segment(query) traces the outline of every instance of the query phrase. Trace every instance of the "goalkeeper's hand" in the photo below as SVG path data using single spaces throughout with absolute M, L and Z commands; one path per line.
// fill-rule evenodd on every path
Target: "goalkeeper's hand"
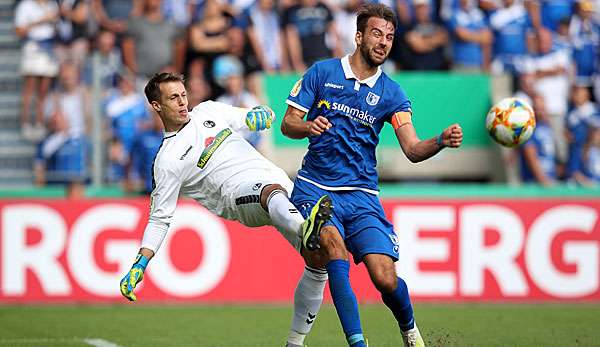
M 137 284 L 142 281 L 145 269 L 148 263 L 149 259 L 142 255 L 138 254 L 135 261 L 133 265 L 127 274 L 121 279 L 120 284 L 120 290 L 122 295 L 126 298 L 131 301 L 136 301 L 136 297 L 134 293 L 134 290 Z
M 274 112 L 268 106 L 260 105 L 253 108 L 247 113 L 245 121 L 248 128 L 252 131 L 261 131 L 270 128 L 275 117 Z

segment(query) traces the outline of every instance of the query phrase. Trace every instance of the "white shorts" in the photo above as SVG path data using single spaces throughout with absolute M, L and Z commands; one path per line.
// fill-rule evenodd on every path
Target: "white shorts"
M 249 227 L 255 227 L 267 225 L 273 225 L 268 212 L 263 209 L 260 203 L 260 194 L 265 186 L 273 184 L 280 184 L 290 196 L 293 189 L 293 184 L 284 171 L 278 168 L 266 168 L 262 169 L 251 169 L 237 175 L 228 181 L 221 190 L 227 192 L 227 196 L 228 200 L 226 210 L 226 218 L 238 220 L 243 224 Z
M 53 56 L 50 52 L 41 48 L 36 42 L 29 41 L 24 44 L 22 49 L 21 72 L 22 76 L 30 76 L 53 77 L 57 75 L 59 67 L 57 58 Z

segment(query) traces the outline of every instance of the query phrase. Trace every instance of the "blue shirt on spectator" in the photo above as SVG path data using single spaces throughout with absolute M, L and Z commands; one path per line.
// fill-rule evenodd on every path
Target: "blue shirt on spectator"
M 522 146 L 521 153 L 521 176 L 523 182 L 536 182 L 536 178 L 524 159 L 522 149 L 526 148 L 530 146 L 534 146 L 536 150 L 538 159 L 542 170 L 547 177 L 556 178 L 556 170 L 555 163 L 556 159 L 555 155 L 554 138 L 552 129 L 548 123 L 544 122 L 537 122 L 535 130 L 531 138 Z
M 596 146 L 590 148 L 587 154 L 587 158 L 586 159 L 583 166 L 583 172 L 586 176 L 597 184 L 600 184 L 600 148 Z
M 46 182 L 49 184 L 67 184 L 73 182 L 85 182 L 89 177 L 88 167 L 89 159 L 90 144 L 86 137 L 81 136 L 74 138 L 59 138 L 60 135 L 51 135 L 40 143 L 38 147 L 36 158 L 44 163 L 46 174 Z
M 486 28 L 487 24 L 485 18 L 484 13 L 476 7 L 471 7 L 469 10 L 459 9 L 457 11 L 450 21 L 450 27 L 453 34 L 452 44 L 453 58 L 453 63 L 459 65 L 476 67 L 483 65 L 483 56 L 481 47 L 478 43 L 465 41 L 460 40 L 455 33 L 458 28 L 464 28 L 470 30 L 480 30 Z
M 149 194 L 152 190 L 153 173 L 152 170 L 154 159 L 162 143 L 164 136 L 163 131 L 151 129 L 141 133 L 136 139 L 134 143 L 132 156 L 131 157 L 134 168 L 138 176 L 143 180 L 145 192 Z
M 110 118 L 113 134 L 123 145 L 128 154 L 130 153 L 136 137 L 140 131 L 140 124 L 145 121 L 149 121 L 149 115 L 146 106 L 146 102 L 140 94 L 132 94 L 124 96 L 120 93 L 110 95 L 106 103 L 106 115 Z
M 576 171 L 581 171 L 582 167 L 583 152 L 584 146 L 587 140 L 589 130 L 592 123 L 596 122 L 600 125 L 600 113 L 597 107 L 593 103 L 589 102 L 571 110 L 566 117 L 566 126 L 573 138 L 572 142 L 569 145 L 569 150 L 566 171 L 566 176 L 571 177 Z
M 572 44 L 573 52 L 572 52 L 577 74 L 576 76 L 578 84 L 591 85 L 598 58 L 600 41 L 600 27 L 595 23 L 591 21 L 583 22 L 580 17 L 574 16 L 571 21 L 569 29 L 569 33 Z
M 569 18 L 572 14 L 574 5 L 576 0 L 539 0 L 540 4 L 540 14 L 542 22 L 542 25 L 552 30 L 552 31 L 556 31 L 558 27 L 560 21 L 565 18 Z

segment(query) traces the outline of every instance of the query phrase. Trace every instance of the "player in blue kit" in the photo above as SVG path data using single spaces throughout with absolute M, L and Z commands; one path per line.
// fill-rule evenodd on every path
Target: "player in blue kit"
M 292 195 L 293 202 L 305 216 L 321 195 L 329 194 L 335 207 L 332 218 L 321 230 L 321 251 L 326 258 L 332 297 L 349 346 L 365 346 L 356 299 L 349 281 L 349 264 L 347 251 L 351 252 L 356 263 L 364 262 L 375 286 L 381 292 L 383 301 L 390 309 L 398 322 L 405 346 L 424 346 L 424 342 L 414 322 L 413 313 L 406 282 L 397 276 L 394 264 L 398 259 L 398 239 L 391 224 L 385 217 L 378 195 L 378 180 L 375 151 L 381 130 L 386 123 L 391 123 L 403 151 L 413 163 L 430 158 L 445 147 L 459 147 L 462 142 L 462 130 L 458 124 L 451 125 L 438 136 L 427 140 L 419 140 L 411 121 L 412 114 L 411 103 L 399 85 L 382 72 L 380 65 L 384 63 L 390 52 L 396 26 L 396 19 L 392 10 L 381 4 L 367 4 L 359 10 L 357 19 L 356 50 L 352 54 L 340 59 L 331 59 L 315 63 L 294 86 L 287 100 L 288 107 L 280 129 L 286 136 L 296 139 L 309 137 L 309 148 L 297 177 Z

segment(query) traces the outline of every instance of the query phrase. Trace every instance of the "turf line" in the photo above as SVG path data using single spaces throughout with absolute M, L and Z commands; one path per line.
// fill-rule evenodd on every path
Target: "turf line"
M 120 347 L 119 345 L 103 339 L 97 338 L 87 338 L 82 340 L 89 345 L 97 347 Z

